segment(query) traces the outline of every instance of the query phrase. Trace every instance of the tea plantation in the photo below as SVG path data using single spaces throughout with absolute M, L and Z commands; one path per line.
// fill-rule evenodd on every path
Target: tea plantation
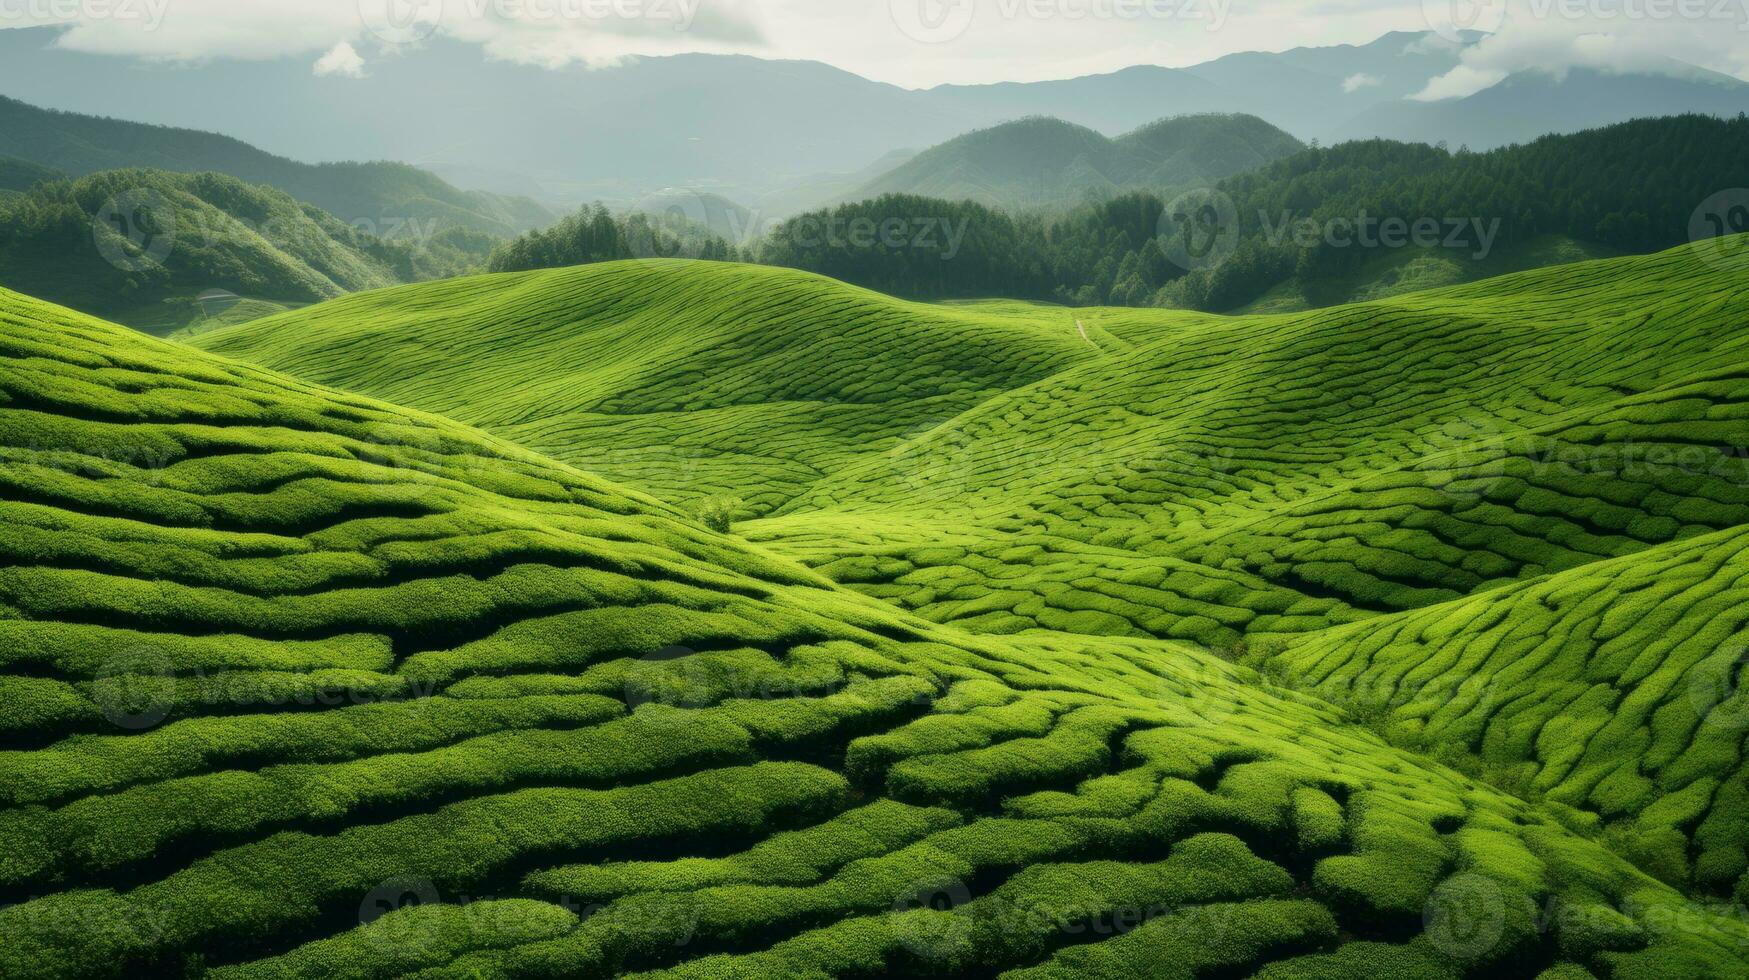
M 1749 782 L 1742 760 L 1749 702 L 1740 686 L 1749 510 L 1743 277 L 1735 255 L 1691 250 L 1542 271 L 1366 305 L 1273 317 L 1056 309 L 1018 304 L 912 305 L 783 269 L 640 262 L 463 280 L 364 294 L 193 339 L 232 360 L 0 292 L 0 976 L 697 977 L 1749 977 Z M 692 507 L 719 493 L 745 502 L 732 535 L 706 530 Z

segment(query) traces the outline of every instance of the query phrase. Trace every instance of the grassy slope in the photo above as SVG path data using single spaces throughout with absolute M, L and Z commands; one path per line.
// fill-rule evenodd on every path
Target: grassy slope
M 1161 967 L 1277 977 L 1383 975 L 1745 975 L 1740 925 L 1699 910 L 1545 811 L 1383 742 L 1317 701 L 1256 686 L 1248 672 L 1162 641 L 1056 636 L 980 637 L 905 614 L 687 522 L 662 505 L 453 423 L 169 345 L 11 293 L 0 292 L 0 550 L 0 737 L 1 971 L 8 976 L 115 976 L 192 966 L 222 976 L 558 976 L 669 968 L 688 976 L 814 976 L 887 971 L 1127 976 Z M 356 916 L 408 891 L 428 900 L 356 928 Z
M 1258 299 L 1230 312 L 1237 314 L 1262 314 L 1296 312 L 1323 306 L 1383 299 L 1407 293 L 1455 285 L 1516 272 L 1616 256 L 1619 252 L 1604 246 L 1557 235 L 1545 235 L 1519 246 L 1503 246 L 1483 259 L 1475 259 L 1468 253 L 1440 248 L 1409 248 L 1388 250 L 1353 274 L 1306 284 L 1296 278 L 1277 286 Z
M 1488 586 L 1735 525 L 1749 512 L 1734 486 L 1744 461 L 1728 453 L 1709 454 L 1699 475 L 1665 458 L 1691 438 L 1658 422 L 1662 401 L 1678 420 L 1696 411 L 1679 384 L 1730 365 L 1746 298 L 1728 287 L 1737 271 L 1683 251 L 1539 271 L 1374 303 L 1279 317 L 1229 318 L 1144 310 L 1072 311 L 1032 304 L 908 305 L 800 273 L 729 266 L 610 265 L 380 292 L 202 336 L 197 344 L 317 380 L 451 414 L 679 501 L 703 490 L 741 492 L 771 516 L 745 530 L 833 574 L 938 617 L 1000 631 L 1038 626 L 1228 642 L 1240 632 L 1288 633 L 1455 598 Z M 1579 485 L 1542 461 L 1599 413 L 1626 401 L 1635 407 L 1608 431 L 1653 459 L 1615 458 L 1609 509 L 1589 499 L 1602 473 Z M 1477 438 L 1544 431 L 1544 443 L 1479 463 L 1501 478 L 1459 485 L 1439 456 Z M 1749 441 L 1721 427 L 1721 447 Z
M 1042 628 L 1091 635 L 1176 637 L 1214 646 L 1318 633 L 1332 626 L 1389 631 L 1413 609 L 1432 610 L 1542 575 L 1583 574 L 1596 562 L 1631 555 L 1705 563 L 1683 544 L 1749 522 L 1749 425 L 1736 407 L 1749 392 L 1738 352 L 1747 298 L 1735 289 L 1743 257 L 1733 241 L 1721 252 L 1689 250 L 1534 272 L 1376 303 L 1280 317 L 1225 318 L 1153 311 L 1072 311 L 1014 302 L 930 307 L 896 303 L 807 277 L 758 269 L 746 287 L 792 311 L 808 302 L 844 310 L 845 322 L 897 317 L 857 344 L 858 371 L 806 355 L 768 362 L 755 374 L 676 369 L 663 351 L 659 365 L 694 386 L 645 385 L 645 414 L 590 427 L 591 443 L 555 443 L 578 458 L 622 446 L 698 445 L 712 486 L 766 487 L 771 516 L 739 530 L 843 582 L 934 619 L 992 635 Z M 389 297 L 417 312 L 420 289 L 360 297 L 325 321 L 303 313 L 211 336 L 218 348 L 306 375 L 458 413 L 520 437 L 529 432 L 482 413 L 502 407 L 485 387 L 515 364 L 529 371 L 526 351 L 496 362 L 502 309 L 538 310 L 526 297 L 479 280 L 472 290 L 507 298 L 456 322 L 381 315 Z M 1613 822 L 1623 848 L 1669 879 L 1716 894 L 1739 879 L 1744 818 L 1729 792 L 1694 800 L 1741 774 L 1740 753 L 1696 735 L 1692 716 L 1681 744 L 1710 760 L 1632 776 L 1630 790 L 1572 782 L 1553 795 Z M 1024 328 L 1025 347 L 1003 335 L 1011 355 L 1068 336 L 1073 350 L 970 392 L 971 408 L 918 430 L 913 416 L 887 411 L 882 428 L 850 430 L 840 377 L 865 385 L 902 383 L 911 344 L 872 339 L 927 325 L 956 331 L 967 345 Z M 626 282 L 639 283 L 632 306 L 670 325 L 733 321 L 748 300 L 721 284 L 747 274 L 731 267 L 649 266 L 551 272 L 555 283 L 591 277 L 594 309 L 624 301 Z M 737 415 L 742 440 L 820 446 L 822 430 L 843 431 L 822 477 L 800 490 L 761 483 L 767 464 L 711 442 L 701 390 L 774 401 L 769 385 L 806 386 L 823 410 L 800 426 L 778 414 Z M 1454 731 L 1452 758 L 1523 790 L 1543 765 L 1519 737 L 1507 756 L 1485 739 L 1486 713 Z M 1392 715 L 1421 694 L 1406 690 L 1321 692 L 1366 715 Z M 1551 735 L 1547 753 L 1630 753 L 1638 733 L 1585 748 L 1590 735 Z M 662 495 L 685 497 L 687 471 L 655 467 L 621 473 Z M 1650 730 L 1669 698 L 1614 705 L 1628 731 Z M 361 356 L 384 336 L 414 339 L 427 355 Z M 1708 665 L 1673 663 L 1670 684 L 1703 684 Z M 1385 727 L 1414 748 L 1424 736 L 1410 714 Z M 1698 815 L 1673 822 L 1662 808 L 1679 804 L 1717 815 L 1704 833 Z M 685 297 L 658 310 L 649 291 Z M 554 383 L 576 388 L 576 373 L 553 372 Z M 465 378 L 464 397 L 437 401 Z M 1292 658 L 1271 668 L 1300 678 Z M 1089 338 L 1067 332 L 1079 314 Z
M 1096 354 L 1049 308 L 1014 307 L 996 316 L 978 309 L 909 304 L 803 273 L 766 267 L 650 261 L 491 276 L 373 293 L 199 337 L 198 346 L 462 419 L 585 468 L 683 500 L 718 491 L 739 494 L 761 512 L 776 507 L 857 455 L 886 448 L 1003 391 L 1028 384 Z

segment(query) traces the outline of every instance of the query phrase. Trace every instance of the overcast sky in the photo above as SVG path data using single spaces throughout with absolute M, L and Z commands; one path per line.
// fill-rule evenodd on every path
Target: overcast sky
M 1141 64 L 1185 66 L 1233 52 L 1368 41 L 1389 30 L 1449 29 L 1453 20 L 1496 32 L 1467 56 L 1464 67 L 1428 87 L 1425 97 L 1463 95 L 1524 67 L 1558 71 L 1571 66 L 1636 69 L 1669 57 L 1749 78 L 1749 0 L 0 0 L 0 26 L 71 23 L 60 43 L 81 51 L 169 59 L 306 57 L 315 73 L 341 76 L 369 74 L 371 64 L 439 32 L 480 45 L 485 56 L 548 65 L 609 65 L 628 55 L 705 51 L 825 61 L 859 74 L 905 86 L 1067 77 Z

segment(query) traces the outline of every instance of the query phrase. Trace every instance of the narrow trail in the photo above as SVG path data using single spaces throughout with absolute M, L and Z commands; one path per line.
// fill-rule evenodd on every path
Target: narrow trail
M 1082 339 L 1095 349 L 1099 349 L 1097 344 L 1092 341 L 1082 320 L 1078 318 L 1075 321 L 1077 329 Z

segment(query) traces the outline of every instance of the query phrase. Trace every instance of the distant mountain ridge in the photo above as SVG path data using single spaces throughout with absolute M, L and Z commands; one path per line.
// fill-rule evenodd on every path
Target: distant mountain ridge
M 61 175 L 59 171 L 10 156 L 0 156 L 0 192 L 24 192 L 39 181 L 53 179 Z
M 1057 208 L 1140 188 L 1168 194 L 1212 183 L 1227 176 L 1271 162 L 1304 148 L 1302 142 L 1253 115 L 1197 114 L 1162 119 L 1113 140 L 1089 128 L 1049 117 L 1034 117 L 975 131 L 927 150 L 901 166 L 845 196 L 847 202 L 893 194 L 910 194 L 953 200 L 965 199 L 1002 209 Z
M 551 222 L 556 216 L 532 200 L 457 189 L 433 174 L 406 164 L 389 162 L 308 164 L 276 156 L 229 136 L 38 108 L 0 95 L 0 153 L 79 177 L 105 170 L 139 167 L 186 173 L 217 172 L 251 183 L 269 185 L 378 235 L 393 235 L 396 226 L 417 223 L 426 231 L 458 227 L 507 237 Z
M 1047 115 L 1115 137 L 1169 113 L 1249 113 L 1306 141 L 1354 138 L 1445 139 L 1478 149 L 1645 116 L 1697 111 L 1723 115 L 1749 110 L 1749 84 L 1683 67 L 1686 77 L 1630 75 L 1640 94 L 1626 99 L 1592 72 L 1524 76 L 1539 83 L 1540 95 L 1528 102 L 1520 90 L 1498 86 L 1466 99 L 1421 103 L 1407 98 L 1459 65 L 1462 49 L 1483 35 L 1449 42 L 1432 33 L 1389 33 L 1365 44 L 1240 53 L 1185 68 L 1146 66 L 1064 80 L 904 89 L 815 62 L 698 54 L 632 59 L 608 69 L 548 69 L 490 60 L 475 46 L 440 38 L 393 58 L 378 58 L 365 78 L 314 77 L 305 58 L 211 62 L 172 71 L 123 59 L 54 48 L 56 28 L 0 30 L 0 91 L 39 105 L 226 132 L 267 150 L 308 160 L 401 159 L 443 175 L 502 174 L 494 188 L 529 192 L 564 208 L 598 199 L 622 208 L 671 186 L 719 194 L 777 217 L 838 199 L 843 186 L 819 175 L 856 173 L 897 148 L 935 145 L 971 131 L 1029 116 Z M 781 193 L 800 184 L 815 187 L 813 199 Z

